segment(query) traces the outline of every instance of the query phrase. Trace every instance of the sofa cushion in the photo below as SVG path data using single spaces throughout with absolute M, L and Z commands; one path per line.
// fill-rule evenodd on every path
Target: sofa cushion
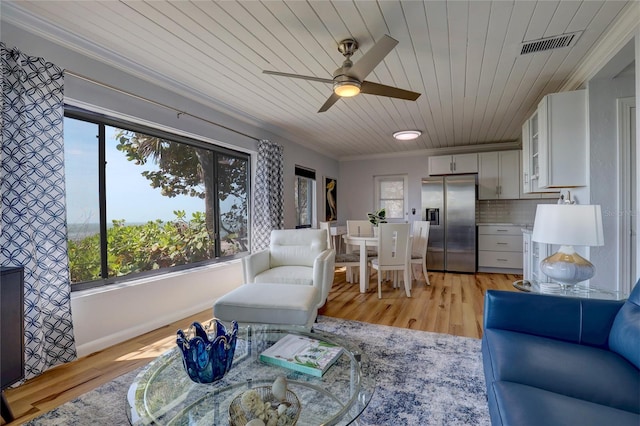
M 582 345 L 511 331 L 495 329 L 487 329 L 483 337 L 485 341 L 484 355 L 490 359 L 485 360 L 485 370 L 490 372 L 489 381 L 508 381 L 532 386 L 599 404 L 602 404 L 623 410 L 640 413 L 640 377 L 636 368 L 625 359 L 613 352 L 603 349 Z
M 254 283 L 274 283 L 295 284 L 311 286 L 313 285 L 313 268 L 304 266 L 280 266 L 269 269 L 255 276 Z
M 640 415 L 626 411 L 582 400 L 517 383 L 500 381 L 493 383 L 489 390 L 489 399 L 495 401 L 496 410 L 491 412 L 493 425 L 538 426 L 542 424 L 546 426 L 575 425 L 587 426 L 594 425 L 638 426 L 640 422 Z
M 544 294 L 518 293 L 511 291 L 488 290 L 485 297 L 484 329 L 496 328 L 515 331 L 608 349 L 610 329 L 617 314 L 624 303 L 623 301 L 605 300 L 552 296 Z
M 619 354 L 640 369 L 640 280 L 639 280 L 629 297 L 616 316 L 609 335 L 609 346 L 611 350 Z
M 273 230 L 271 233 L 269 253 L 270 251 L 270 265 L 272 268 L 277 266 L 290 265 L 313 267 L 315 259 L 327 248 L 327 240 L 324 230 L 311 229 L 305 230 L 291 229 L 285 230 Z

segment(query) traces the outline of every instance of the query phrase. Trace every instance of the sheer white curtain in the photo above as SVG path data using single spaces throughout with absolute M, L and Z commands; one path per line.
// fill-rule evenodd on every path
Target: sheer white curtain
M 1 202 L 0 263 L 4 266 L 23 266 L 25 271 L 24 285 L 25 331 L 25 379 L 36 376 L 52 366 L 75 359 L 76 353 L 70 310 L 70 287 L 67 247 L 63 145 L 64 81 L 63 70 L 41 58 L 28 56 L 16 49 L 9 49 L 1 42 L 2 87 L 1 178 Z

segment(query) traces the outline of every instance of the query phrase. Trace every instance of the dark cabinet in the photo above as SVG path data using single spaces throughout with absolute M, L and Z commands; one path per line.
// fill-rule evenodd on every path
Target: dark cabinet
M 0 267 L 0 389 L 4 389 L 24 377 L 24 272 L 23 267 Z M 2 417 L 9 422 L 12 415 L 2 395 Z

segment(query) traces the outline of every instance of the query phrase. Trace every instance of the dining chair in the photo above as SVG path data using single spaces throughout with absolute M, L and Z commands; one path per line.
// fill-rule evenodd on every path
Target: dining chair
M 373 236 L 373 225 L 367 220 L 347 220 L 347 233 L 351 236 Z
M 431 285 L 428 276 L 426 264 L 426 255 L 428 247 L 428 242 L 430 225 L 430 221 L 414 221 L 413 224 L 411 261 L 410 259 L 412 276 L 417 280 L 414 272 L 413 265 L 419 265 L 422 267 L 422 271 L 426 285 Z
M 360 262 L 360 257 L 359 253 L 336 253 L 335 262 L 335 267 L 346 267 L 346 279 L 350 284 L 358 281 L 359 274 L 357 273 Z M 327 247 L 335 249 L 334 240 L 331 235 L 330 228 L 331 222 L 320 222 L 319 223 L 319 228 L 327 231 Z
M 411 297 L 410 245 L 410 224 L 406 223 L 383 223 L 379 225 L 378 240 L 378 256 L 371 261 L 372 268 L 377 270 L 378 280 L 378 299 L 382 297 L 381 287 L 383 271 L 394 271 L 394 289 L 398 283 L 397 274 L 398 271 L 402 271 L 406 297 Z
M 370 237 L 374 236 L 374 231 L 372 223 L 367 220 L 347 220 L 347 234 L 350 236 L 355 236 Z M 376 247 L 371 247 L 366 249 L 369 255 L 374 256 L 376 255 Z M 347 252 L 351 251 L 349 248 Z

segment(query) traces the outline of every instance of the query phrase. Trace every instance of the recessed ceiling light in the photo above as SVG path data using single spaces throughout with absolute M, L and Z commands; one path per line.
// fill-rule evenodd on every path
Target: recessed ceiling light
M 406 130 L 404 131 L 398 131 L 394 133 L 393 132 L 393 137 L 397 140 L 412 140 L 418 138 L 421 134 L 422 132 L 418 130 Z

